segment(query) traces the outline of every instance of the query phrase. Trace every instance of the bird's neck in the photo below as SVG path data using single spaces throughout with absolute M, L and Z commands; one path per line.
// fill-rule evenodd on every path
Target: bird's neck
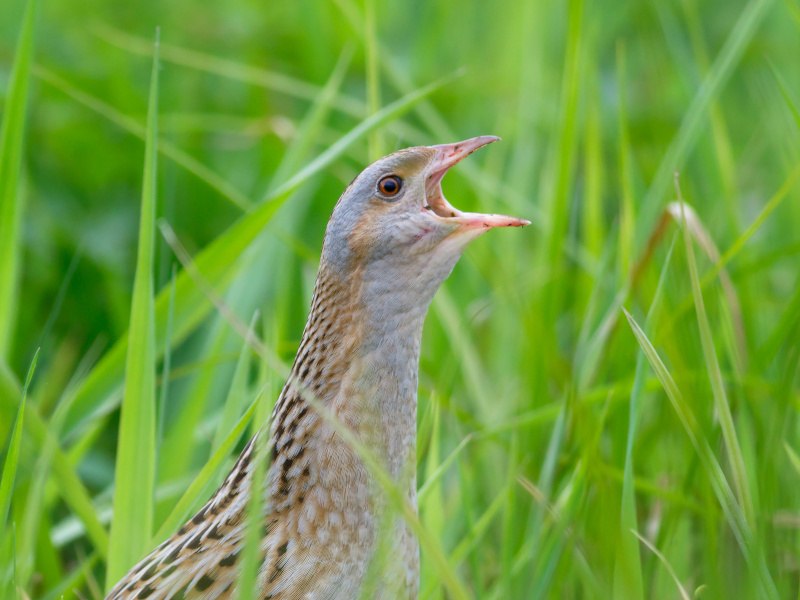
M 363 442 L 381 459 L 397 483 L 413 483 L 415 453 L 418 368 L 422 328 L 430 297 L 407 289 L 399 280 L 379 278 L 381 283 L 375 284 L 375 274 L 356 271 L 344 277 L 322 266 L 318 276 L 311 311 L 284 396 L 295 386 L 300 385 L 345 424 L 355 430 Z

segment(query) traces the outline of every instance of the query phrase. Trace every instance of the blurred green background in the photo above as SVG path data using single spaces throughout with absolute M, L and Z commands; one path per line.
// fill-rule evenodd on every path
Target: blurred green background
M 252 321 L 268 352 L 290 362 L 302 332 L 327 217 L 344 186 L 372 159 L 402 147 L 496 133 L 504 139 L 455 168 L 443 187 L 459 208 L 528 216 L 535 224 L 525 230 L 493 232 L 474 243 L 436 298 L 427 322 L 421 361 L 419 463 L 420 517 L 439 547 L 423 547 L 422 598 L 451 598 L 429 552 L 441 551 L 468 598 L 800 598 L 800 285 L 800 3 L 794 0 L 403 2 L 186 2 L 113 3 L 101 0 L 6 1 L 0 4 L 0 94 L 4 121 L 0 153 L 0 407 L 0 439 L 6 467 L 0 501 L 11 503 L 3 528 L 2 597 L 103 597 L 106 559 L 125 536 L 109 529 L 142 194 L 145 130 L 154 33 L 160 27 L 157 216 L 170 226 L 200 271 L 172 288 L 171 276 L 184 270 L 157 227 L 152 273 L 158 300 L 155 347 L 155 479 L 152 524 L 135 523 L 151 541 L 202 467 L 263 387 L 272 403 L 281 385 L 282 370 L 244 347 L 240 330 Z M 223 462 L 185 500 L 183 518 L 214 490 L 237 453 L 222 449 Z M 40 348 L 17 443 L 10 435 L 35 349 Z M 675 172 L 690 212 L 683 227 L 676 206 Z

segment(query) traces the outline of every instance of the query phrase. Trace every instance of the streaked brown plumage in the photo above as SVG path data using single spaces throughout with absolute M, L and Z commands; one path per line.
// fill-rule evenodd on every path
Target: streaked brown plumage
M 481 137 L 454 144 L 406 149 L 375 162 L 354 180 L 339 200 L 328 226 L 310 314 L 289 378 L 274 408 L 268 442 L 273 457 L 265 481 L 263 559 L 259 572 L 258 597 L 279 600 L 356 598 L 364 592 L 365 578 L 375 554 L 381 523 L 388 523 L 388 551 L 367 594 L 377 598 L 416 597 L 419 565 L 417 542 L 402 519 L 394 514 L 383 520 L 385 500 L 359 456 L 309 403 L 309 393 L 381 460 L 394 481 L 408 491 L 408 500 L 416 504 L 415 456 L 417 371 L 422 324 L 433 294 L 452 269 L 467 242 L 494 226 L 524 226 L 528 221 L 503 216 L 462 213 L 450 205 L 441 194 L 440 181 L 446 171 L 466 155 L 497 138 Z M 255 445 L 252 439 L 217 492 L 189 522 L 135 566 L 110 592 L 108 598 L 223 598 L 234 593 L 247 522 L 246 512 L 251 490 Z

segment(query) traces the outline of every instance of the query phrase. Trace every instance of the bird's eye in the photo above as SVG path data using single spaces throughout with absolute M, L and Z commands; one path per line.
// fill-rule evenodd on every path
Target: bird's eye
M 397 195 L 402 188 L 402 179 L 395 175 L 389 175 L 380 179 L 378 183 L 377 188 L 381 195 L 391 198 Z

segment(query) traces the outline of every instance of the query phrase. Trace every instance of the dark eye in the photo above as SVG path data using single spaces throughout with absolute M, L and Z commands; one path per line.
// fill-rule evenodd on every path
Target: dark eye
M 386 197 L 393 197 L 397 195 L 402 188 L 402 179 L 395 175 L 389 175 L 380 179 L 377 187 L 379 192 Z

